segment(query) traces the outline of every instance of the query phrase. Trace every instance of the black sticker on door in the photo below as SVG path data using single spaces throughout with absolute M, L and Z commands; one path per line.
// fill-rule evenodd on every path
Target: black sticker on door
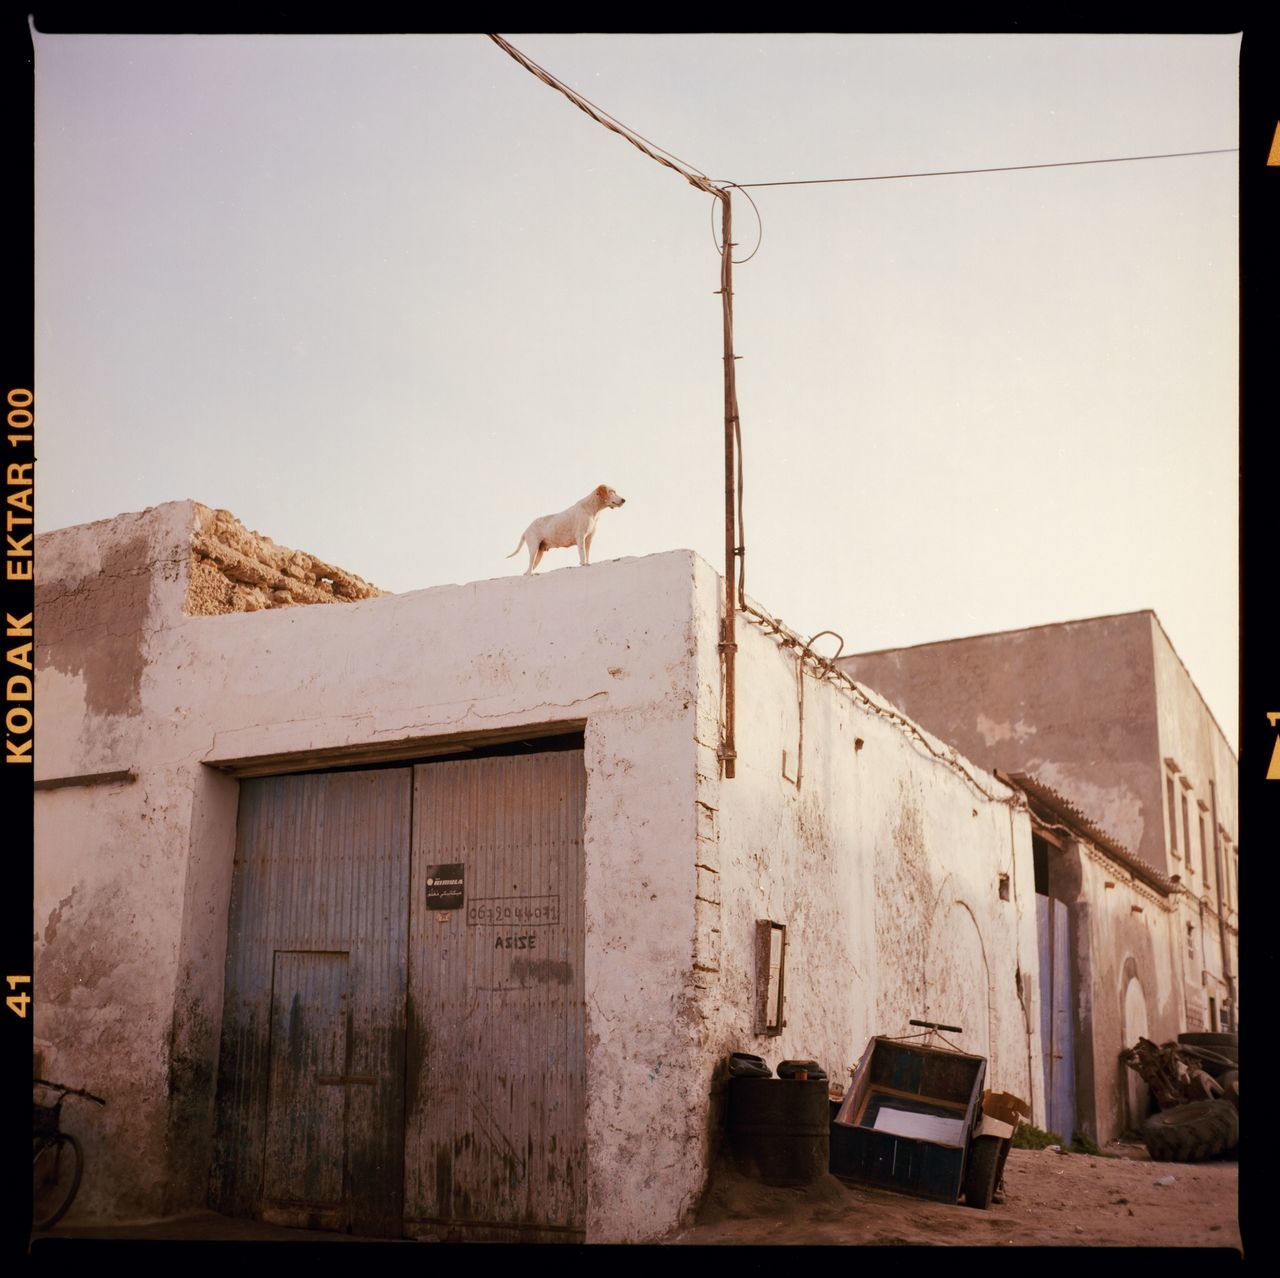
M 464 902 L 464 866 L 460 864 L 447 864 L 426 867 L 426 905 L 429 910 L 442 911 L 462 909 Z

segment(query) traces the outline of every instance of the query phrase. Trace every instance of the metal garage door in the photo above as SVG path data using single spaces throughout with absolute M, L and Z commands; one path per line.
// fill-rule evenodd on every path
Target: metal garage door
M 496 1237 L 582 1237 L 585 1225 L 582 843 L 585 776 L 581 749 L 356 772 L 301 775 L 243 781 L 229 929 L 213 1201 L 220 1211 L 377 1236 L 436 1233 Z
M 422 766 L 416 769 L 409 1005 L 405 1212 L 409 1232 L 462 1237 L 581 1237 L 585 1231 L 584 1016 L 581 838 L 585 783 L 581 751 L 520 758 L 488 758 Z M 454 909 L 429 909 L 430 881 L 459 863 L 465 868 L 465 905 Z
M 403 1147 L 404 1005 L 411 799 L 411 773 L 398 769 L 243 781 L 229 933 L 220 1076 L 215 1205 L 231 1214 L 258 1215 L 283 1223 L 386 1236 L 400 1233 Z

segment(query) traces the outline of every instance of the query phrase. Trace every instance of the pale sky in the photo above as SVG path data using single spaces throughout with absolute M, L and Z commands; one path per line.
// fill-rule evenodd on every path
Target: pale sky
M 720 316 L 711 199 L 595 123 L 480 36 L 40 36 L 36 40 L 36 353 L 41 531 L 187 497 L 232 511 L 251 528 L 398 592 L 523 572 L 527 558 L 505 559 L 527 524 L 606 482 L 628 499 L 599 520 L 595 561 L 689 547 L 723 569 L 723 424 Z M 764 227 L 758 254 L 735 270 L 736 351 L 744 441 L 747 592 L 801 633 L 838 630 L 849 653 L 1152 607 L 1231 742 L 1237 738 L 1237 155 L 1218 155 L 1004 173 L 752 190 Z M 1239 36 L 508 35 L 514 45 L 615 116 L 715 179 L 746 183 L 1041 163 L 1236 147 Z M 757 239 L 752 207 L 734 195 L 735 230 L 744 256 Z M 556 551 L 541 571 L 576 565 L 576 551 Z

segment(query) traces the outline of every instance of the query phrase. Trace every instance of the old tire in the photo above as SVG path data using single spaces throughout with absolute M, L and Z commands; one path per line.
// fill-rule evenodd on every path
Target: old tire
M 1154 1114 L 1143 1126 L 1143 1139 L 1152 1159 L 1158 1161 L 1194 1162 L 1209 1159 L 1233 1149 L 1237 1145 L 1239 1136 L 1239 1120 L 1237 1110 L 1228 1100 L 1213 1100 L 1182 1105 Z
M 1223 1099 L 1231 1103 L 1238 1113 L 1239 1107 L 1239 1095 L 1238 1070 L 1230 1070 L 1219 1080 L 1224 1090 Z
M 999 1168 L 1002 1141 L 999 1136 L 975 1136 L 971 1141 L 963 1181 L 964 1196 L 967 1205 L 979 1209 L 986 1209 L 994 1196 Z
M 780 1079 L 793 1079 L 798 1072 L 805 1071 L 809 1081 L 826 1080 L 828 1075 L 816 1061 L 808 1060 L 783 1060 L 778 1066 L 776 1072 Z
M 1199 1046 L 1215 1049 L 1225 1048 L 1238 1049 L 1238 1034 L 1234 1032 L 1188 1032 L 1177 1035 L 1178 1042 L 1187 1046 Z
M 1219 1080 L 1226 1072 L 1238 1069 L 1238 1061 L 1234 1054 L 1234 1049 L 1225 1049 L 1233 1054 L 1231 1056 L 1222 1055 L 1218 1049 L 1196 1048 L 1188 1046 L 1184 1049 L 1198 1061 L 1199 1067 L 1212 1077 Z

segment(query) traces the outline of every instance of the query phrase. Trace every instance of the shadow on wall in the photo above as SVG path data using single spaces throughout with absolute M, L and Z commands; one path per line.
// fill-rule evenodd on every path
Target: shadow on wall
M 990 1057 L 990 971 L 981 934 L 971 908 L 964 901 L 952 898 L 945 908 L 940 902 L 929 929 L 930 940 L 925 976 L 925 1005 L 922 1018 L 961 1026 L 963 1033 L 958 1044 L 965 1052 Z

